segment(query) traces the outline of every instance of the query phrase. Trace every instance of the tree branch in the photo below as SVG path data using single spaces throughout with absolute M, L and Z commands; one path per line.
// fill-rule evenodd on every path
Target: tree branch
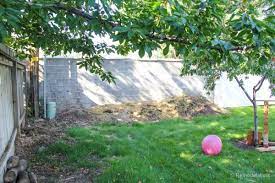
M 275 5 L 274 5 L 262 11 L 265 13 L 266 13 L 271 10 L 275 8 Z
M 253 88 L 256 92 L 261 88 L 263 83 L 266 78 L 266 76 L 263 76 L 259 81 Z
M 80 9 L 72 7 L 67 7 L 65 4 L 61 3 L 55 3 L 57 4 L 53 4 L 53 8 L 64 10 L 69 12 L 70 13 L 71 13 L 84 18 L 90 20 L 97 20 L 104 24 L 108 24 L 112 26 L 113 27 L 117 26 L 118 24 L 115 22 L 105 20 L 99 17 L 95 17 L 84 11 Z
M 79 8 L 66 6 L 66 4 L 62 3 L 57 3 L 53 4 L 48 4 L 43 6 L 45 7 L 58 9 L 56 10 L 63 10 L 75 15 L 82 17 L 88 20 L 95 20 L 99 21 L 104 25 L 109 25 L 112 27 L 123 26 L 118 22 L 111 21 L 109 20 L 103 19 L 100 17 L 96 17 L 80 9 Z M 176 37 L 171 37 L 153 34 L 148 34 L 150 35 L 145 35 L 149 38 L 156 40 L 162 41 L 166 41 L 183 44 L 188 45 L 192 44 L 188 41 L 188 40 Z M 254 46 L 236 46 L 228 50 L 231 51 L 246 51 L 252 48 L 254 48 Z M 211 47 L 208 48 L 210 49 L 216 50 L 221 52 L 224 51 L 220 48 L 211 46 Z M 34 5 L 33 3 L 29 3 L 29 5 Z
M 256 46 L 238 46 L 231 48 L 230 51 L 246 51 L 255 47 Z
M 108 24 L 112 26 L 113 27 L 118 26 L 118 23 L 106 20 L 101 18 L 102 17 L 94 16 L 78 8 L 74 7 L 70 7 L 63 3 L 57 2 L 59 3 L 47 4 L 35 3 L 31 2 L 27 2 L 26 5 L 33 6 L 38 6 L 42 8 L 52 8 L 58 10 L 62 10 L 66 11 L 71 14 L 78 15 L 76 16 L 82 17 L 88 20 L 95 20 L 99 21 L 104 24 Z
M 238 80 L 237 76 L 234 76 L 234 77 L 238 84 L 241 88 L 245 94 L 252 104 L 253 104 L 253 100 L 246 90 L 243 86 L 243 85 L 239 79 Z
M 169 37 L 160 35 L 153 34 L 149 34 L 148 37 L 154 40 L 162 41 L 166 41 L 178 43 L 185 44 L 191 44 L 185 39 L 173 37 Z
M 177 43 L 188 45 L 192 44 L 188 41 L 188 40 L 176 37 L 170 37 L 159 35 L 154 34 L 150 34 L 149 36 L 148 34 L 148 37 L 154 40 L 165 41 L 167 41 Z M 246 51 L 252 48 L 254 48 L 254 46 L 238 46 L 234 47 L 228 50 L 233 51 Z M 221 48 L 217 47 L 215 47 L 212 46 L 208 48 L 211 49 L 216 50 L 221 52 L 222 50 Z

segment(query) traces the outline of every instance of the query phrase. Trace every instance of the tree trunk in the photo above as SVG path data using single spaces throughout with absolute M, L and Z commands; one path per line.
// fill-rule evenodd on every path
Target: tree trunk
M 253 90 L 253 109 L 254 125 L 254 145 L 257 146 L 258 146 L 258 118 L 257 111 L 256 96 L 256 92 L 257 91 Z
M 258 146 L 258 139 L 259 141 L 258 132 L 258 120 L 257 109 L 256 94 L 257 92 L 261 87 L 265 79 L 265 76 L 262 77 L 259 81 L 253 88 L 253 95 L 252 99 L 244 87 L 241 81 L 241 80 L 238 79 L 236 75 L 235 78 L 235 79 L 240 87 L 243 91 L 244 93 L 252 104 L 253 105 L 253 109 L 254 125 L 254 145 L 257 146 Z
M 259 139 L 258 134 L 258 122 L 257 107 L 256 98 L 256 94 L 260 89 L 262 87 L 263 83 L 264 82 L 266 77 L 264 75 L 259 81 L 253 88 L 253 99 L 252 99 L 254 114 L 254 145 L 257 146 L 258 146 Z
M 39 116 L 39 49 L 35 49 L 37 50 L 33 50 L 31 62 L 30 60 L 30 101 L 31 99 L 30 104 L 32 111 L 33 114 L 35 118 L 38 118 Z

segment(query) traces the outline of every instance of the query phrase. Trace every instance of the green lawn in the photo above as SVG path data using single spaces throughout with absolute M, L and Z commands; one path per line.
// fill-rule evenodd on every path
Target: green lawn
M 235 147 L 232 143 L 232 139 L 240 138 L 244 138 L 248 129 L 253 127 L 252 118 L 252 108 L 238 108 L 230 110 L 228 114 L 224 115 L 210 116 L 204 116 L 195 118 L 191 121 L 177 120 L 179 119 L 167 120 L 152 124 L 116 125 L 107 124 L 92 126 L 89 128 L 72 128 L 68 130 L 68 137 L 52 145 L 42 153 L 38 154 L 38 157 L 59 167 L 66 166 L 73 168 L 79 168 L 102 169 L 103 173 L 95 178 L 95 182 L 158 182 L 258 182 L 275 182 L 275 154 L 267 153 L 260 153 L 253 150 L 241 150 Z M 201 151 L 201 141 L 207 134 L 216 134 L 220 136 L 223 142 L 223 151 L 219 156 L 213 157 L 205 156 Z M 275 106 L 270 108 L 270 138 L 275 140 Z M 263 118 L 262 109 L 259 109 L 259 121 L 261 127 Z M 54 161 L 54 157 L 60 155 L 64 156 L 64 161 Z

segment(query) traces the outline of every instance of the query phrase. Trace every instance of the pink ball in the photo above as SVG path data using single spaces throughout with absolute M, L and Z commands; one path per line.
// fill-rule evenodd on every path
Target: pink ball
M 202 148 L 203 152 L 207 155 L 217 155 L 221 152 L 222 148 L 222 142 L 220 138 L 216 135 L 209 135 L 205 137 L 202 142 Z

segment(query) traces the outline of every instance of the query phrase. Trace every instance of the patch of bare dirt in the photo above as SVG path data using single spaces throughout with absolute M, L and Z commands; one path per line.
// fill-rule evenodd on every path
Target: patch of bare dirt
M 98 172 L 90 172 L 90 170 L 86 169 L 73 170 L 68 167 L 63 167 L 61 170 L 60 168 L 37 162 L 35 157 L 36 153 L 40 152 L 46 149 L 48 145 L 55 143 L 58 140 L 65 136 L 65 130 L 70 127 L 75 126 L 80 126 L 74 123 L 67 121 L 62 121 L 52 120 L 50 121 L 41 119 L 35 120 L 29 119 L 25 127 L 21 129 L 21 134 L 17 137 L 16 142 L 16 154 L 22 158 L 26 159 L 30 162 L 31 170 L 36 174 L 38 178 L 38 182 L 43 183 L 57 183 L 55 182 L 64 183 L 87 183 L 92 182 L 92 177 Z M 57 157 L 57 161 L 62 161 L 63 156 Z M 70 139 L 66 138 L 69 143 Z
M 268 152 L 274 154 L 275 154 L 275 150 L 269 150 L 267 151 L 261 150 L 259 149 L 264 149 L 262 143 L 257 149 L 256 147 L 252 145 L 248 145 L 246 141 L 247 140 L 233 140 L 232 142 L 234 146 L 242 150 L 256 150 L 262 152 Z M 269 146 L 271 147 L 275 147 L 275 146 Z
M 233 140 L 232 143 L 238 148 L 242 150 L 254 150 L 255 148 L 256 147 L 247 144 L 245 140 Z
M 21 134 L 17 139 L 16 150 L 16 154 L 30 162 L 32 171 L 37 175 L 39 182 L 45 183 L 54 182 L 67 183 L 74 182 L 85 183 L 92 182 L 92 178 L 100 174 L 101 170 L 92 171 L 87 169 L 71 170 L 70 167 L 62 167 L 62 169 L 46 164 L 42 164 L 36 161 L 35 156 L 36 153 L 44 150 L 50 144 L 54 143 L 65 136 L 65 132 L 67 128 L 77 126 L 88 126 L 100 122 L 127 122 L 129 123 L 139 121 L 157 121 L 170 118 L 180 118 L 189 119 L 197 115 L 221 113 L 223 111 L 213 104 L 202 97 L 175 97 L 159 102 L 154 101 L 152 102 L 130 103 L 115 105 L 106 105 L 94 107 L 90 109 L 72 109 L 65 111 L 59 115 L 57 119 L 49 121 L 41 119 L 39 120 L 28 120 L 26 127 L 22 129 Z M 70 143 L 74 143 L 72 139 L 65 139 Z M 62 161 L 62 157 L 57 157 L 57 161 Z

